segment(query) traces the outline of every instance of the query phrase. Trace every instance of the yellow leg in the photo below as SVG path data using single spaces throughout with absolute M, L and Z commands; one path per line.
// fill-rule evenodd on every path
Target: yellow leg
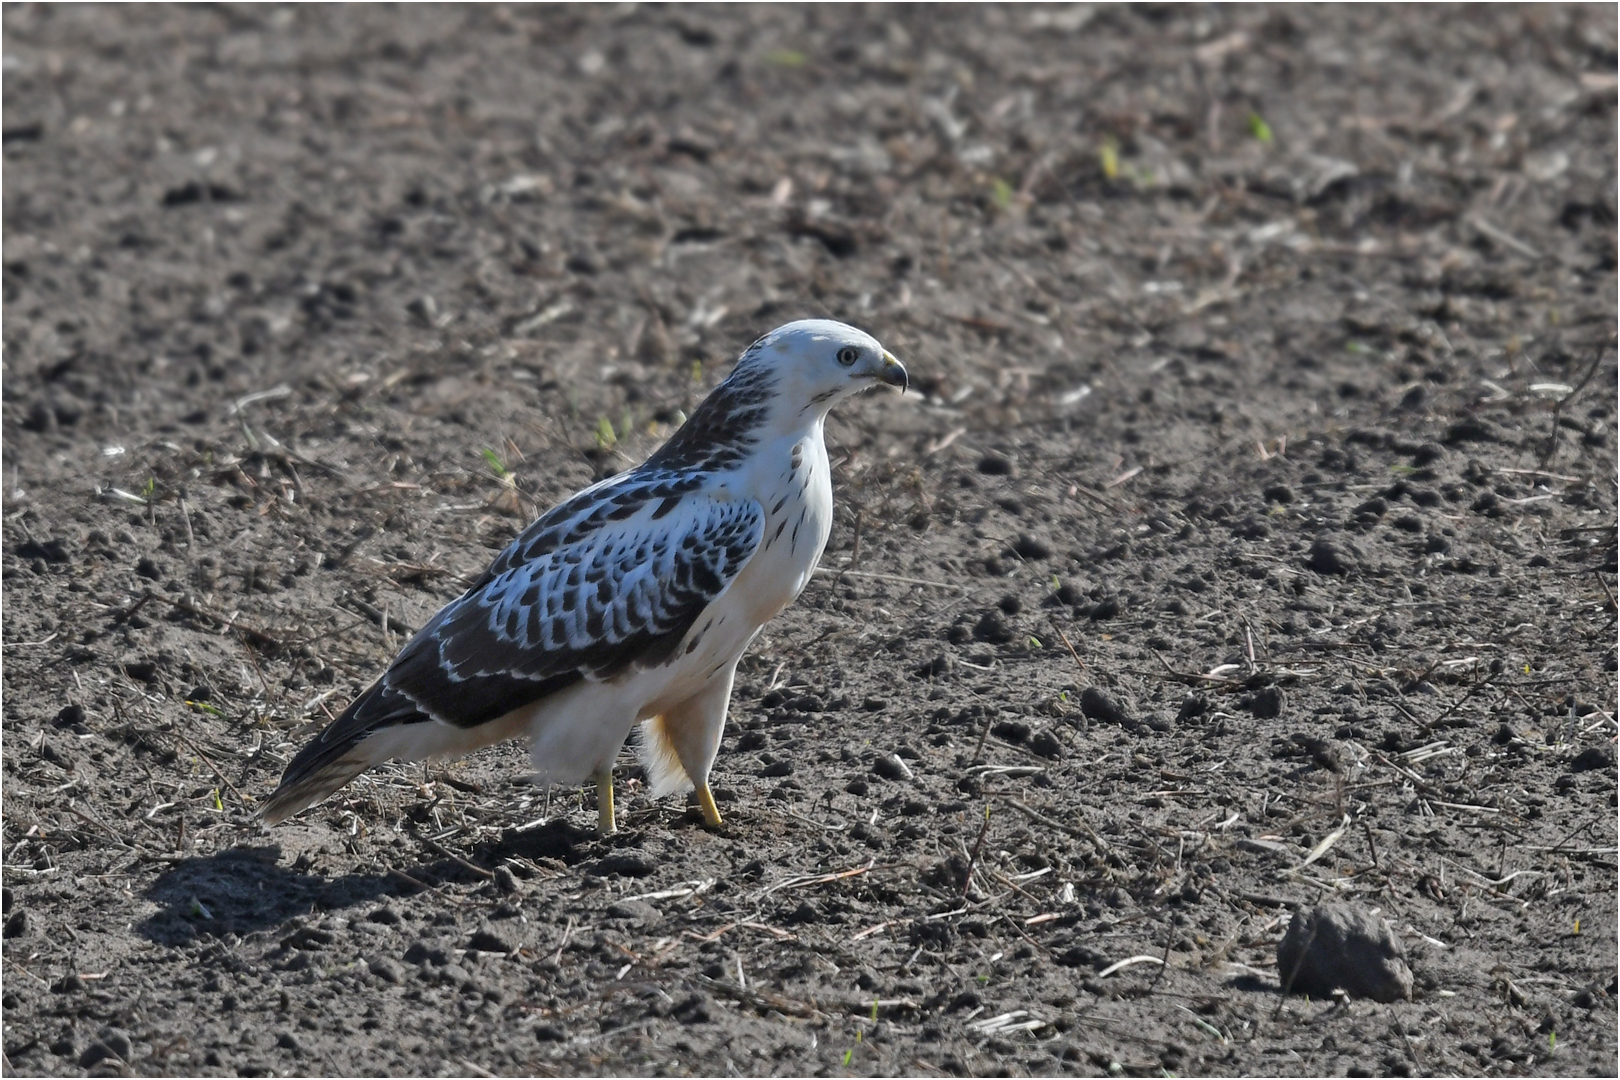
M 598 832 L 602 835 L 608 835 L 616 832 L 612 770 L 610 766 L 598 773 L 596 777 L 599 818 Z
M 718 828 L 722 823 L 722 819 L 714 801 L 712 793 L 706 782 L 696 786 L 696 794 L 700 810 L 707 826 L 711 828 Z

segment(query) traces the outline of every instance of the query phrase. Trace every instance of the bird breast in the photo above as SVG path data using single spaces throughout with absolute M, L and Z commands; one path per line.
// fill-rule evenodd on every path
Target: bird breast
M 762 625 L 799 595 L 818 563 L 829 535 L 832 517 L 830 468 L 819 430 L 784 447 L 781 452 L 761 455 L 760 467 L 750 486 L 766 513 L 760 546 L 729 591 L 743 604 L 752 625 Z

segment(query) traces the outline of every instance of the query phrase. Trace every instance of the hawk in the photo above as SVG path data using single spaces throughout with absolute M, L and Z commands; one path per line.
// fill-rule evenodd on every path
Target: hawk
M 868 334 L 837 321 L 804 319 L 777 328 L 749 346 L 732 371 L 664 445 L 638 467 L 588 487 L 538 518 L 504 549 L 473 586 L 434 615 L 372 684 L 293 758 L 260 814 L 271 825 L 315 804 L 379 762 L 451 758 L 509 739 L 527 737 L 539 779 L 566 784 L 596 779 L 600 831 L 614 832 L 612 764 L 633 727 L 640 726 L 639 750 L 655 797 L 694 787 L 704 820 L 712 828 L 722 821 L 707 782 L 720 744 L 738 660 L 765 624 L 803 591 L 823 552 L 832 520 L 830 468 L 823 438 L 824 419 L 839 401 L 879 384 L 906 390 L 908 377 L 901 363 Z

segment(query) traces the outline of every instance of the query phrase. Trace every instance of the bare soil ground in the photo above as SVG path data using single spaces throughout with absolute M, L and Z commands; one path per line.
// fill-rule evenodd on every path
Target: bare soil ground
M 1616 32 L 1613 6 L 1268 8 L 4 7 L 4 1067 L 9 1074 L 1615 1074 L 1616 1062 Z M 251 817 L 292 752 L 540 508 L 651 451 L 759 331 L 806 314 L 859 323 L 909 363 L 918 393 L 861 400 L 830 427 L 839 517 L 820 577 L 746 658 L 717 775 L 728 824 L 711 834 L 679 800 L 647 801 L 626 758 L 624 830 L 598 840 L 589 794 L 531 786 L 516 746 L 441 768 L 389 767 L 274 831 Z M 1379 912 L 1406 944 L 1415 998 L 1391 1005 L 1282 995 L 1274 952 L 1292 911 L 1332 897 Z

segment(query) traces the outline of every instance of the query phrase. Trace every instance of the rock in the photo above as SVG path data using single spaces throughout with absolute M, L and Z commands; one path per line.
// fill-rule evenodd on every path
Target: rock
M 497 931 L 493 926 L 483 925 L 471 935 L 466 948 L 473 951 L 509 954 L 516 951 L 518 944 L 507 936 Z
M 5 919 L 3 929 L 0 933 L 6 939 L 20 938 L 26 935 L 30 929 L 30 918 L 26 909 L 20 908 Z
M 880 757 L 874 761 L 873 770 L 876 774 L 886 779 L 901 781 L 910 781 L 914 775 L 908 765 L 896 754 L 891 754 Z
M 1503 441 L 1503 434 L 1500 428 L 1491 422 L 1482 418 L 1470 418 L 1450 424 L 1440 441 L 1447 446 L 1453 446 L 1459 443 L 1473 442 L 1493 443 Z
M 1131 723 L 1131 719 L 1122 706 L 1114 699 L 1095 687 L 1088 687 L 1081 693 L 1080 704 L 1082 714 L 1089 719 L 1125 725 Z
M 693 993 L 684 998 L 672 1011 L 672 1015 L 679 1021 L 686 1024 L 707 1023 L 711 1018 L 709 998 L 705 995 L 700 993 Z
M 1003 720 L 995 723 L 991 729 L 991 733 L 999 739 L 1010 743 L 1019 744 L 1023 743 L 1030 737 L 1031 731 L 1030 725 L 1017 720 Z
M 975 639 L 991 644 L 1005 644 L 1013 640 L 1014 634 L 1004 615 L 998 610 L 992 609 L 984 613 L 973 628 L 972 634 Z
M 1053 555 L 1053 550 L 1049 544 L 1038 538 L 1027 534 L 1021 534 L 1012 546 L 1011 551 L 1020 558 L 1032 561 L 1049 559 Z
M 1383 921 L 1359 906 L 1326 902 L 1310 912 L 1296 912 L 1278 949 L 1278 972 L 1285 991 L 1325 997 L 1337 989 L 1384 1003 L 1411 999 L 1414 976 L 1406 962 L 1404 946 Z
M 630 920 L 640 924 L 654 924 L 662 918 L 662 913 L 652 904 L 638 900 L 621 900 L 609 906 L 606 913 L 609 918 Z
M 130 1060 L 133 1042 L 127 1032 L 115 1027 L 108 1026 L 102 1028 L 90 1045 L 81 1053 L 78 1062 L 81 1067 L 88 1067 L 109 1058 L 114 1058 L 127 1064 Z
M 373 975 L 385 982 L 396 985 L 402 982 L 404 975 L 403 968 L 396 962 L 387 958 L 377 958 L 370 961 L 367 968 Z
M 1318 538 L 1313 542 L 1305 563 L 1306 568 L 1323 575 L 1348 575 L 1356 569 L 1355 560 L 1342 547 L 1325 538 Z
M 1044 758 L 1055 759 L 1062 757 L 1064 748 L 1063 743 L 1052 730 L 1041 730 L 1033 735 L 1029 740 L 1028 747 L 1032 752 Z
M 1616 760 L 1612 752 L 1602 747 L 1589 747 L 1574 758 L 1570 763 L 1569 768 L 1570 772 L 1579 772 L 1597 770 L 1612 772 L 1616 764 Z
M 597 861 L 592 871 L 600 876 L 646 877 L 654 873 L 657 865 L 645 856 L 629 853 L 616 853 L 604 857 Z
M 1120 611 L 1119 599 L 1110 597 L 1100 601 L 1091 607 L 1086 616 L 1093 621 L 1103 621 L 1116 617 Z
M 1248 709 L 1257 719 L 1274 719 L 1281 715 L 1285 702 L 1284 694 L 1280 687 L 1273 685 L 1261 689 L 1250 695 L 1244 695 L 1240 700 L 1240 705 Z

